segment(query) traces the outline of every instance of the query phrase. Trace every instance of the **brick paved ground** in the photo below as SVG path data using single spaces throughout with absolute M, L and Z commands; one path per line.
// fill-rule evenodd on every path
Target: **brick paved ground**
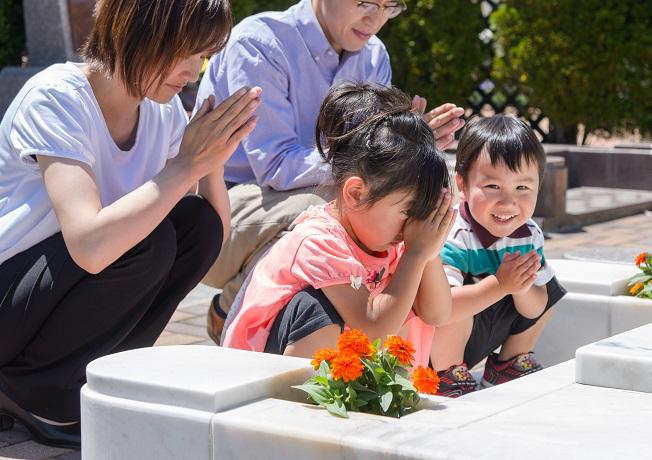
M 548 258 L 562 258 L 564 254 L 575 249 L 593 247 L 616 247 L 633 248 L 641 251 L 652 249 L 652 214 L 646 213 L 585 227 L 581 232 L 565 234 L 550 234 L 546 244 L 546 254 Z M 213 345 L 206 335 L 206 310 L 212 296 L 216 290 L 200 285 L 190 293 L 180 306 L 156 344 L 160 346 L 186 344 L 198 344 Z M 18 459 L 41 460 L 49 459 L 66 460 L 80 460 L 80 454 L 74 451 L 44 447 L 32 441 L 30 435 L 21 425 L 12 431 L 0 433 L 0 459 Z

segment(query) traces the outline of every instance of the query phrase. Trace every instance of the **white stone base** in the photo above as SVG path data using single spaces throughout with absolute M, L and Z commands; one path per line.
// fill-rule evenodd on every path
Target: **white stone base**
M 639 271 L 633 264 L 593 263 L 565 260 L 549 260 L 561 284 L 568 290 L 568 294 L 553 307 L 553 314 L 538 343 L 535 348 L 537 359 L 546 367 L 574 358 L 576 350 L 580 347 L 646 324 L 652 323 L 652 301 L 626 295 L 628 278 Z
M 454 399 L 432 397 L 421 411 L 398 419 L 354 413 L 347 419 L 337 418 L 323 409 L 304 403 L 306 395 L 289 387 L 303 383 L 313 372 L 308 360 L 212 347 L 190 346 L 150 348 L 103 357 L 87 366 L 88 383 L 82 390 L 82 458 L 93 460 L 251 459 L 278 460 L 311 459 L 524 459 L 572 458 L 577 459 L 652 458 L 652 444 L 648 442 L 652 409 L 652 325 L 606 340 L 600 340 L 642 322 L 652 322 L 652 302 L 621 296 L 625 281 L 634 271 L 577 262 L 569 264 L 552 261 L 560 280 L 571 292 L 560 304 L 539 345 L 539 357 L 558 362 L 585 343 L 599 342 L 578 350 L 577 361 L 570 360 L 512 382 Z

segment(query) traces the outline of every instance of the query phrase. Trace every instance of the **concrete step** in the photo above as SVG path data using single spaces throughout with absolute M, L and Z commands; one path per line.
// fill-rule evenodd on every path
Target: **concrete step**
M 572 232 L 580 230 L 583 226 L 634 215 L 652 209 L 652 191 L 584 186 L 582 187 L 568 189 L 566 196 L 566 211 L 564 215 L 542 218 L 535 218 L 544 231 L 559 232 Z

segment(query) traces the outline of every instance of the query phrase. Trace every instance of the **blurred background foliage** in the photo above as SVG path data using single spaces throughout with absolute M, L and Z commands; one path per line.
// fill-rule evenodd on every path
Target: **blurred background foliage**
M 25 40 L 22 7 L 22 0 L 0 0 L 0 68 L 6 65 L 20 65 L 22 57 L 25 51 Z
M 550 140 L 574 142 L 578 123 L 584 125 L 584 140 L 590 131 L 614 134 L 638 128 L 642 133 L 652 133 L 652 4 L 648 1 L 626 0 L 503 0 L 498 8 L 490 17 L 491 27 L 495 35 L 495 55 L 492 68 L 492 77 L 497 83 L 517 85 L 528 97 L 530 106 L 541 108 L 551 120 Z
M 389 21 L 378 35 L 387 47 L 391 60 L 393 72 L 393 84 L 411 93 L 426 97 L 430 105 L 451 102 L 465 106 L 470 95 L 482 78 L 482 66 L 489 58 L 489 46 L 481 41 L 479 36 L 485 27 L 481 11 L 477 3 L 469 0 L 414 0 L 408 2 L 408 10 L 398 17 Z
M 575 143 L 578 125 L 584 125 L 584 140 L 591 131 L 606 136 L 636 129 L 643 135 L 652 134 L 652 9 L 648 0 L 407 0 L 408 11 L 388 22 L 379 35 L 388 48 L 393 67 L 393 83 L 411 94 L 418 94 L 428 99 L 429 107 L 446 101 L 468 107 L 468 113 L 487 113 L 506 110 L 528 119 L 547 141 Z M 21 0 L 0 0 L 0 65 L 20 65 L 25 50 Z M 284 10 L 297 0 L 232 0 L 235 23 L 260 11 Z M 539 129 L 543 118 L 549 121 L 544 130 Z

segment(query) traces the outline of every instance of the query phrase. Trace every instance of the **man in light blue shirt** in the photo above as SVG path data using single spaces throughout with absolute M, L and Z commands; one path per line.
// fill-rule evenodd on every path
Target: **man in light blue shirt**
M 241 144 L 225 166 L 224 177 L 230 187 L 229 194 L 232 207 L 232 232 L 217 261 L 205 279 L 204 283 L 224 289 L 218 302 L 215 298 L 209 312 L 209 335 L 217 341 L 224 317 L 244 279 L 258 258 L 287 228 L 297 215 L 312 204 L 321 204 L 328 193 L 325 187 L 314 188 L 328 182 L 330 174 L 329 166 L 323 163 L 315 146 L 315 125 L 321 103 L 330 87 L 346 81 L 376 83 L 387 86 L 391 84 L 390 60 L 384 45 L 375 35 L 389 19 L 401 13 L 406 8 L 402 1 L 302 0 L 286 11 L 262 13 L 245 19 L 235 27 L 225 50 L 212 58 L 199 88 L 198 104 L 213 93 L 218 103 L 243 86 L 258 86 L 262 88 L 262 103 L 256 113 L 258 126 Z M 444 148 L 453 141 L 453 133 L 464 125 L 460 118 L 464 110 L 451 104 L 445 104 L 423 115 L 436 133 L 439 148 Z M 426 102 L 423 98 L 415 97 L 415 108 L 424 112 Z

